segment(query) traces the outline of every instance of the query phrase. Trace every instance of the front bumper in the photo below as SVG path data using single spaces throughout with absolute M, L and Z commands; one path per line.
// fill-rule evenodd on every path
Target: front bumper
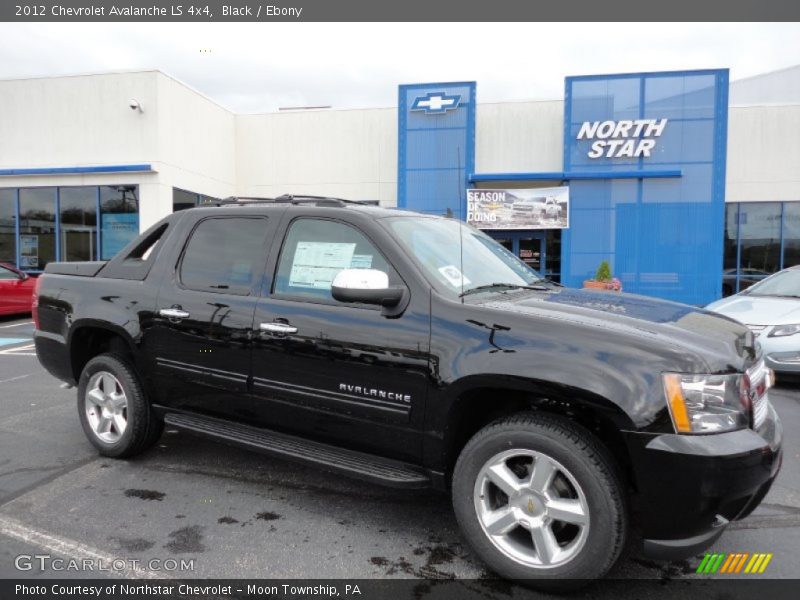
M 671 560 L 689 557 L 707 548 L 719 538 L 729 521 L 743 519 L 755 509 L 767 493 L 781 466 L 782 425 L 771 404 L 766 419 L 758 431 L 747 429 L 722 434 L 694 435 L 631 433 L 626 434 L 636 492 L 633 497 L 633 510 L 643 541 L 642 551 L 648 558 Z
M 762 353 L 767 366 L 777 372 L 792 373 L 800 373 L 800 334 L 790 336 L 774 337 L 770 337 L 769 334 L 774 328 L 774 326 L 767 326 L 763 331 L 757 332 L 757 339 L 762 349 Z
M 765 364 L 770 368 L 777 372 L 790 373 L 800 373 L 800 351 L 791 351 L 787 352 L 780 352 L 764 353 Z

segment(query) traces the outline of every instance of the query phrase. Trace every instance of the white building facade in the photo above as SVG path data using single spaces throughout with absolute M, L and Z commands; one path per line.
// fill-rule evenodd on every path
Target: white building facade
M 362 200 L 378 200 L 383 206 L 396 206 L 398 195 L 398 108 L 290 111 L 264 114 L 235 114 L 158 70 L 63 77 L 0 81 L 0 260 L 34 272 L 54 260 L 107 260 L 136 234 L 173 211 L 212 199 L 233 196 L 274 196 L 286 193 L 323 195 Z M 727 157 L 724 198 L 728 206 L 723 269 L 735 271 L 725 294 L 747 285 L 745 270 L 770 272 L 800 261 L 800 66 L 731 83 L 728 92 Z M 477 104 L 474 134 L 474 169 L 475 173 L 561 172 L 564 153 L 564 100 Z M 495 180 L 491 187 L 529 187 L 530 182 Z M 541 181 L 532 185 L 553 185 L 560 181 Z M 742 232 L 760 222 L 759 231 Z M 742 205 L 750 216 L 742 219 Z

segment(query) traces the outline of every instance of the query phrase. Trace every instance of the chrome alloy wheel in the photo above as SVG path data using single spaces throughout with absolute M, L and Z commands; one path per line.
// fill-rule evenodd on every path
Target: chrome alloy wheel
M 585 496 L 575 477 L 558 461 L 537 451 L 522 449 L 503 451 L 490 459 L 479 471 L 474 488 L 474 503 L 478 519 L 484 532 L 497 549 L 516 562 L 525 566 L 543 569 L 558 567 L 572 560 L 584 547 L 590 524 L 588 504 Z
M 127 426 L 127 412 L 128 404 L 126 395 L 118 379 L 112 374 L 106 371 L 100 371 L 92 375 L 86 388 L 85 399 L 85 410 L 88 423 L 97 438 L 104 442 L 112 444 L 117 442 L 124 433 Z

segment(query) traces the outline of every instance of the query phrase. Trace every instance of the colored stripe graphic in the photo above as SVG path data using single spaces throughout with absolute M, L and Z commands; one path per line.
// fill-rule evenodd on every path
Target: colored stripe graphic
M 726 559 L 720 571 L 721 573 L 725 573 L 729 572 L 729 569 L 731 565 L 735 559 L 738 555 L 736 554 L 728 554 Z
M 711 555 L 706 553 L 703 559 L 698 567 L 696 571 L 696 573 L 706 573 L 705 569 L 706 569 L 711 557 Z
M 743 568 L 745 574 L 759 574 L 764 573 L 773 556 L 773 553 L 715 553 L 709 554 L 707 552 L 697 568 L 696 573 L 701 574 L 737 574 L 741 573 Z
M 758 560 L 756 562 L 753 566 L 751 570 L 752 573 L 758 573 L 762 563 L 766 555 L 764 554 L 759 554 Z
M 741 556 L 740 560 L 739 560 L 735 570 L 735 573 L 739 573 L 742 569 L 746 561 L 749 556 L 749 553 L 743 553 Z
M 711 572 L 716 573 L 722 565 L 722 561 L 725 560 L 725 554 L 721 554 L 717 556 L 717 559 L 714 565 L 714 567 Z
M 771 560 L 774 554 L 770 553 L 766 555 L 764 560 L 760 568 L 759 573 L 763 573 L 766 569 L 767 566 Z
M 753 554 L 750 560 L 744 570 L 744 573 L 750 573 L 752 570 L 756 562 L 759 560 L 760 554 Z

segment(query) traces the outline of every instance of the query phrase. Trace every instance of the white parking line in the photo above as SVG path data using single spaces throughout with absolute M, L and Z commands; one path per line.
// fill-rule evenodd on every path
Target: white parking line
M 28 345 L 10 348 L 4 350 L 0 350 L 0 355 L 23 356 L 36 356 L 36 352 L 23 352 L 27 350 L 31 350 L 35 348 L 35 344 L 30 344 Z
M 101 563 L 108 569 L 102 572 L 128 578 L 141 578 L 154 579 L 169 578 L 165 574 L 141 568 L 132 568 L 114 569 L 110 567 L 121 557 L 105 553 L 100 550 L 63 537 L 35 529 L 8 517 L 0 516 L 0 534 L 43 549 L 62 556 L 80 561 L 87 559 L 96 564 Z M 125 560 L 126 565 L 130 561 Z
M 0 380 L 0 384 L 6 383 L 18 380 L 23 379 L 33 374 L 31 373 L 23 375 L 22 375 L 3 380 Z
M 16 327 L 24 325 L 32 325 L 34 321 L 30 321 L 30 322 L 17 323 L 6 325 L 4 325 L 0 326 L 0 329 L 15 327 Z

